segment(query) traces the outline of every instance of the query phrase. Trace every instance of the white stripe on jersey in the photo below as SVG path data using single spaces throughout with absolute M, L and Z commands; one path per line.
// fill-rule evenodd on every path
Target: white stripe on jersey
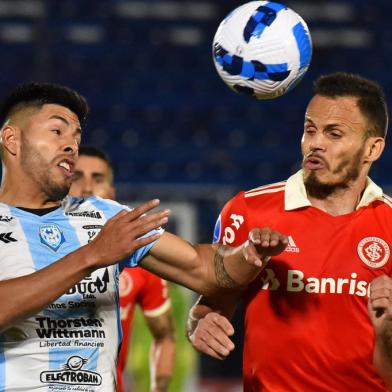
M 249 193 L 245 193 L 244 197 L 246 198 L 251 197 L 257 196 L 259 195 L 273 193 L 286 190 L 285 189 L 285 184 L 284 186 L 273 188 L 268 188 L 255 192 Z
M 382 201 L 390 207 L 392 208 L 392 198 L 385 194 L 383 194 Z
M 280 182 L 274 183 L 261 186 L 252 189 L 245 192 L 245 194 L 251 193 L 253 192 L 257 192 L 261 190 L 270 188 L 277 187 L 285 186 L 286 182 L 287 181 L 282 181 Z

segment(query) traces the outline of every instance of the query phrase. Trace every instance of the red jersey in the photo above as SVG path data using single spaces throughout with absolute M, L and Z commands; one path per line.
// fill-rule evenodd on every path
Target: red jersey
M 127 355 L 132 322 L 136 303 L 139 304 L 145 316 L 150 317 L 156 317 L 166 312 L 171 306 L 168 295 L 166 282 L 159 277 L 142 268 L 137 267 L 135 268 L 125 268 L 120 275 L 120 309 L 123 338 L 117 368 L 118 390 L 119 392 L 123 391 L 122 378 L 122 374 L 126 364 Z
M 392 242 L 392 202 L 370 179 L 359 205 L 354 212 L 339 216 L 332 216 L 312 206 L 307 198 L 301 171 L 287 181 L 237 194 L 223 209 L 216 225 L 214 236 L 216 241 L 235 246 L 245 241 L 251 228 L 268 226 L 289 236 L 289 243 L 285 251 L 270 260 L 266 268 L 250 286 L 244 295 L 245 311 L 244 361 L 243 365 L 244 391 L 249 392 L 269 391 L 273 392 L 286 391 L 316 392 L 325 391 L 387 391 L 385 385 L 373 368 L 374 331 L 367 311 L 369 283 L 377 276 L 383 274 L 391 275 L 390 249 Z

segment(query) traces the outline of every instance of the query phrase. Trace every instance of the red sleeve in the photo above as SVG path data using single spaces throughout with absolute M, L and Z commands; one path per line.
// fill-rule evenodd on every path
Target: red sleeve
M 219 216 L 215 225 L 213 242 L 233 246 L 238 246 L 247 240 L 249 231 L 247 223 L 247 210 L 243 190 L 236 195 L 236 196 L 226 203 Z
M 143 275 L 144 279 L 144 283 L 139 293 L 137 300 L 142 310 L 145 315 L 151 317 L 158 316 L 166 311 L 170 305 L 170 301 L 168 295 L 167 285 L 166 281 L 146 270 L 142 270 Z

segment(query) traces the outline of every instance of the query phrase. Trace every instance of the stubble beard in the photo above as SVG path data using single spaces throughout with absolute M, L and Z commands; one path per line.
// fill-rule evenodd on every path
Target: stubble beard
M 56 183 L 51 177 L 51 165 L 43 157 L 40 152 L 31 147 L 25 139 L 21 149 L 21 164 L 26 174 L 36 182 L 46 196 L 47 201 L 60 201 L 68 194 L 72 180 L 61 183 Z
M 352 159 L 341 162 L 332 173 L 335 174 L 344 173 L 344 175 L 338 180 L 334 182 L 326 183 L 320 181 L 315 171 L 312 171 L 304 180 L 305 186 L 308 196 L 318 199 L 325 199 L 339 190 L 347 189 L 353 181 L 354 181 L 359 177 L 361 164 L 364 148 L 361 148 L 353 157 Z

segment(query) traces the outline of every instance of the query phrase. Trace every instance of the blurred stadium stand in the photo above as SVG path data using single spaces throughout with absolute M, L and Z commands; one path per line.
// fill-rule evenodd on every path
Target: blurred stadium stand
M 82 92 L 89 100 L 92 110 L 85 128 L 84 142 L 104 148 L 113 159 L 120 199 L 135 200 L 157 196 L 168 201 L 192 201 L 198 206 L 198 239 L 210 242 L 212 229 L 217 213 L 226 201 L 239 190 L 286 178 L 299 167 L 300 159 L 299 143 L 305 106 L 311 94 L 311 83 L 319 74 L 342 70 L 357 73 L 376 80 L 384 86 L 390 105 L 392 90 L 392 26 L 389 22 L 392 11 L 392 0 L 315 0 L 281 1 L 295 10 L 307 21 L 313 38 L 314 50 L 311 67 L 298 87 L 285 96 L 272 101 L 255 101 L 230 91 L 217 76 L 211 59 L 211 42 L 218 24 L 227 13 L 244 2 L 227 0 L 137 0 L 0 0 L 0 92 L 5 93 L 17 83 L 32 79 L 64 83 Z M 372 177 L 387 190 L 391 188 L 392 149 L 389 145 L 382 159 L 374 166 Z

